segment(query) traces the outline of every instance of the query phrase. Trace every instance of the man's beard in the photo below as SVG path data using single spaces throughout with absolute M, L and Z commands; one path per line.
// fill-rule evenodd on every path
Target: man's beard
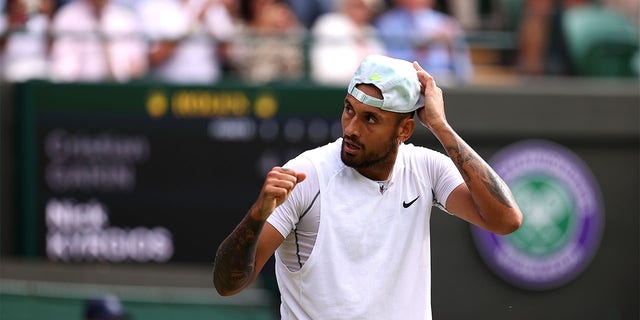
M 360 169 L 373 167 L 392 161 L 391 156 L 395 152 L 398 145 L 391 139 L 387 144 L 385 150 L 380 154 L 367 154 L 365 145 L 358 144 L 361 153 L 363 156 L 359 160 L 352 156 L 346 154 L 344 150 L 344 141 L 341 147 L 341 159 L 344 164 L 355 169 Z M 353 139 L 347 139 L 350 141 L 358 141 Z

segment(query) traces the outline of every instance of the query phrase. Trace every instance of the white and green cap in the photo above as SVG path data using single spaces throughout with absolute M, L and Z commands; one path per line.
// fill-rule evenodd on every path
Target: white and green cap
M 403 60 L 380 55 L 368 55 L 361 63 L 355 73 L 348 87 L 348 93 L 355 97 L 359 101 L 365 104 L 379 108 L 383 110 L 399 113 L 406 113 L 414 111 L 424 106 L 424 99 L 421 94 L 420 89 L 420 83 L 418 79 L 416 70 L 410 62 Z M 359 84 L 371 84 L 377 87 L 382 93 L 383 99 L 379 99 L 366 94 L 355 87 Z

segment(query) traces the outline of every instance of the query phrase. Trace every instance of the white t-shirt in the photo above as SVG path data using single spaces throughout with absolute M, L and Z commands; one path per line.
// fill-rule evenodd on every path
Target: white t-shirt
M 276 252 L 276 273 L 282 298 L 281 315 L 284 319 L 430 319 L 430 213 L 433 203 L 445 203 L 451 191 L 464 181 L 451 160 L 441 153 L 411 144 L 401 144 L 396 162 L 385 190 L 381 192 L 379 183 L 361 175 L 354 169 L 343 164 L 340 158 L 341 139 L 327 145 L 304 153 L 287 163 L 285 167 L 305 172 L 308 178 L 296 186 L 287 200 L 267 219 L 286 239 Z

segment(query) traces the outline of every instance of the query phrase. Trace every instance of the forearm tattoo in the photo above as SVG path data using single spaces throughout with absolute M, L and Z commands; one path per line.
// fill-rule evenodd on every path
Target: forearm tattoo
M 469 189 L 473 192 L 473 183 L 475 179 L 479 179 L 493 197 L 508 208 L 513 208 L 513 199 L 511 199 L 510 191 L 502 180 L 497 174 L 474 150 L 458 137 L 456 137 L 452 146 L 447 148 L 447 152 L 459 169 Z
M 259 235 L 265 222 L 254 220 L 248 213 L 234 230 L 222 243 L 218 248 L 214 262 L 214 272 L 213 279 L 215 287 L 220 291 L 233 291 L 243 287 L 252 277 L 255 269 L 255 257 Z

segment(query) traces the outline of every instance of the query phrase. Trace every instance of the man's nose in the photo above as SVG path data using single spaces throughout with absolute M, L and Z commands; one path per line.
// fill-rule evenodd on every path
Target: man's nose
M 357 117 L 356 116 L 352 117 L 353 118 L 343 120 L 343 132 L 345 136 L 350 136 L 359 137 L 360 133 L 360 129 L 358 123 Z

